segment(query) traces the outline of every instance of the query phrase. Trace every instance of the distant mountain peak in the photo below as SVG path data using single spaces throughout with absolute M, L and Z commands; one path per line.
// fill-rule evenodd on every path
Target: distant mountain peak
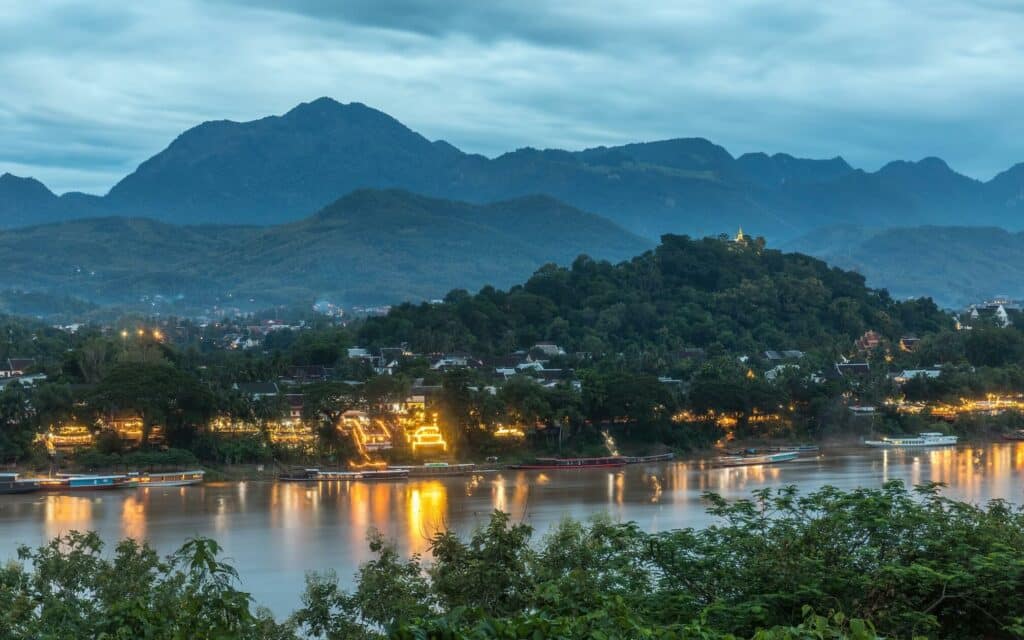
M 3 195 L 9 197 L 24 197 L 56 198 L 55 194 L 51 191 L 40 181 L 32 177 L 23 177 L 14 175 L 9 172 L 5 172 L 0 177 L 0 189 L 3 189 Z
M 184 132 L 100 197 L 69 193 L 57 198 L 35 179 L 0 176 L 0 226 L 14 226 L 97 215 L 140 215 L 178 223 L 273 224 L 296 221 L 358 189 L 398 189 L 468 203 L 504 201 L 534 194 L 547 194 L 581 210 L 603 215 L 633 232 L 653 239 L 667 232 L 706 236 L 736 229 L 737 225 L 752 226 L 774 241 L 832 223 L 890 224 L 895 218 L 904 224 L 974 221 L 1020 228 L 1024 223 L 1006 214 L 1007 207 L 1024 208 L 1024 163 L 984 184 L 952 171 L 939 157 L 890 164 L 871 174 L 852 168 L 840 155 L 827 159 L 800 158 L 786 153 L 750 153 L 737 157 L 705 137 L 682 137 L 573 151 L 531 146 L 494 157 L 465 153 L 444 141 L 432 141 L 385 113 L 359 102 L 343 103 L 329 97 L 321 97 L 297 105 L 283 113 L 245 122 L 210 120 Z

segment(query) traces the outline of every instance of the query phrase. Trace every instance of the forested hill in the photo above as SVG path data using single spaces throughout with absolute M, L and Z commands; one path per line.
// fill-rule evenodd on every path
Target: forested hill
M 870 329 L 897 338 L 904 332 L 927 333 L 951 322 L 929 299 L 896 303 L 886 292 L 866 288 L 863 276 L 836 268 L 809 256 L 764 248 L 763 239 L 739 243 L 718 239 L 665 235 L 656 249 L 619 265 L 580 257 L 568 268 L 545 266 L 526 282 L 507 291 L 486 287 L 474 296 L 462 290 L 449 293 L 443 304 L 404 305 L 394 308 L 388 316 L 367 321 L 359 337 L 368 344 L 386 345 L 408 340 L 416 350 L 433 351 L 468 350 L 480 355 L 498 355 L 542 341 L 553 341 L 569 351 L 608 354 L 621 353 L 661 359 L 688 347 L 705 347 L 710 352 L 751 353 L 766 349 L 796 349 L 824 352 L 847 352 L 854 339 Z
M 638 254 L 653 245 L 606 220 L 542 195 L 483 205 L 429 198 L 398 190 L 358 190 L 300 222 L 270 227 L 178 226 L 140 218 L 93 218 L 0 232 L 0 288 L 74 296 L 98 304 L 128 304 L 160 297 L 188 306 L 250 302 L 250 307 L 264 308 L 278 304 L 307 304 L 320 297 L 345 305 L 374 304 L 437 298 L 453 287 L 508 286 L 523 279 L 545 262 L 569 263 L 581 253 L 617 261 Z

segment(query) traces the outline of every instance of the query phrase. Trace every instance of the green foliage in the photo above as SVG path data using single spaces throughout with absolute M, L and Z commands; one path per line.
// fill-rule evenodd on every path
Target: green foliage
M 729 502 L 711 493 L 706 496 L 710 510 L 720 521 L 708 529 L 645 533 L 634 524 L 598 519 L 588 525 L 566 520 L 534 547 L 529 526 L 512 524 L 506 514 L 497 513 L 465 542 L 449 532 L 435 536 L 430 550 L 434 561 L 415 583 L 425 594 L 417 621 L 378 621 L 365 632 L 382 629 L 401 639 L 566 638 L 690 638 L 825 639 L 1018 637 L 1024 588 L 1024 513 L 999 500 L 982 507 L 945 499 L 934 485 L 910 491 L 894 481 L 877 490 L 858 489 L 846 492 L 830 487 L 802 496 L 794 488 L 757 490 L 752 499 Z M 373 584 L 386 585 L 382 590 L 371 589 L 364 574 L 357 587 L 360 599 L 386 609 L 390 581 L 375 573 Z M 388 568 L 408 582 L 419 561 L 403 566 L 384 552 L 373 568 Z M 357 606 L 346 617 L 347 623 L 372 619 Z M 391 611 L 407 607 L 397 600 Z
M 600 354 L 633 354 L 633 358 L 654 367 L 671 365 L 673 351 L 696 345 L 717 345 L 729 351 L 747 352 L 786 348 L 832 352 L 843 349 L 868 328 L 896 337 L 904 331 L 931 331 L 949 322 L 929 301 L 895 302 L 884 292 L 869 290 L 860 275 L 831 268 L 809 257 L 712 239 L 694 240 L 684 236 L 665 235 L 656 250 L 617 265 L 581 257 L 568 268 L 545 266 L 523 285 L 505 291 L 486 287 L 474 296 L 453 291 L 441 305 L 401 305 L 386 317 L 370 319 L 360 333 L 360 341 L 384 345 L 407 341 L 424 352 L 465 349 L 477 354 L 506 354 L 512 346 L 527 347 L 540 340 L 555 340 L 570 351 L 588 351 Z
M 484 205 L 430 198 L 406 192 L 361 190 L 349 193 L 333 184 L 328 197 L 297 213 L 291 223 L 265 227 L 171 225 L 144 218 L 90 218 L 28 228 L 5 230 L 0 237 L 0 254 L 6 263 L 5 281 L 29 289 L 53 293 L 73 290 L 79 300 L 64 301 L 51 295 L 37 302 L 0 295 L 0 309 L 29 310 L 35 307 L 65 311 L 88 307 L 84 300 L 104 305 L 121 304 L 139 308 L 140 297 L 183 295 L 176 307 L 200 312 L 204 305 L 223 302 L 223 292 L 231 292 L 241 306 L 251 299 L 262 308 L 309 303 L 322 296 L 347 304 L 389 304 L 396 300 L 440 298 L 450 286 L 512 285 L 546 262 L 567 263 L 585 251 L 604 259 L 626 259 L 652 245 L 609 221 L 545 197 L 530 197 Z M 309 345 L 309 362 L 317 363 L 330 356 L 336 346 Z M 502 247 L 501 260 L 494 259 L 495 247 Z
M 566 520 L 536 542 L 531 528 L 498 511 L 466 540 L 449 531 L 433 536 L 428 563 L 415 555 L 406 559 L 376 531 L 367 538 L 374 558 L 360 567 L 353 592 L 342 590 L 334 573 L 309 574 L 301 608 L 281 624 L 253 606 L 248 595 L 237 589 L 236 571 L 220 559 L 220 547 L 210 539 L 194 539 L 166 558 L 128 539 L 105 558 L 97 535 L 73 532 L 37 549 L 20 548 L 19 559 L 0 568 L 0 639 L 5 640 L 52 640 L 67 638 L 182 640 L 186 638 L 280 640 L 515 640 L 592 638 L 598 640 L 817 640 L 946 639 L 1024 637 L 1024 512 L 997 499 L 981 507 L 944 498 L 933 484 L 910 491 L 895 481 L 879 489 L 843 491 L 830 487 L 802 496 L 793 488 L 757 490 L 752 498 L 731 502 L 710 493 L 705 497 L 717 523 L 707 528 L 650 533 L 600 516 L 588 523 Z
M 234 569 L 219 559 L 221 549 L 215 541 L 199 538 L 190 540 L 171 556 L 162 559 L 151 548 L 128 539 L 117 546 L 111 558 L 102 557 L 103 544 L 95 534 L 71 532 L 38 549 L 19 548 L 19 563 L 0 568 L 0 638 L 7 640 L 55 640 L 69 638 L 95 638 L 99 640 L 227 640 L 237 638 L 281 638 L 282 628 L 264 615 L 252 613 L 250 596 L 234 587 L 238 577 Z

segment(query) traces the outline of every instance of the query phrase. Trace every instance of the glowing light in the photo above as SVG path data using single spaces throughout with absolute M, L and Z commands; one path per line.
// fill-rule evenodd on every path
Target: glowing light
M 513 426 L 506 426 L 498 423 L 496 430 L 492 433 L 496 438 L 517 439 L 525 438 L 525 433 L 523 429 Z
M 424 449 L 447 451 L 447 444 L 442 435 L 439 427 L 435 424 L 419 426 L 412 435 L 411 444 L 413 452 L 415 453 Z

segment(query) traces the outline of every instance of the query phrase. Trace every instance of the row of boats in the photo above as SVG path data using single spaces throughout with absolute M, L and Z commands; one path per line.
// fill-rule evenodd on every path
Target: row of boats
M 453 464 L 442 462 L 435 462 L 417 466 L 399 466 L 384 468 L 372 468 L 357 470 L 332 471 L 315 468 L 300 468 L 288 469 L 278 474 L 278 480 L 288 482 L 323 482 L 353 480 L 398 480 L 410 478 L 437 477 L 466 475 L 494 471 L 496 468 L 480 468 L 473 464 Z M 583 458 L 538 458 L 532 462 L 510 465 L 506 468 L 518 470 L 544 470 L 598 468 L 613 468 L 633 464 L 667 461 L 674 458 L 673 452 L 650 456 L 614 456 Z
M 533 462 L 509 465 L 509 469 L 524 470 L 551 470 L 581 468 L 611 468 L 620 467 L 632 464 L 638 464 L 668 461 L 674 458 L 674 453 L 666 453 L 649 456 L 614 456 L 583 458 L 538 458 Z
M 0 473 L 0 494 L 26 493 L 36 491 L 70 491 L 127 488 L 185 486 L 201 483 L 204 477 L 204 470 L 164 473 L 130 473 L 119 475 L 60 474 L 52 477 L 22 478 L 17 473 Z M 362 469 L 336 471 L 313 468 L 294 468 L 281 471 L 277 476 L 277 480 L 289 482 L 322 482 L 355 480 L 366 481 L 468 475 L 494 469 L 478 469 L 475 464 L 451 464 L 444 462 L 435 462 L 417 466 L 373 467 Z M 674 458 L 673 453 L 645 456 L 615 456 L 575 458 L 538 458 L 531 462 L 508 465 L 510 470 L 548 470 L 614 468 L 628 465 L 668 461 Z M 793 446 L 729 451 L 711 462 L 714 467 L 731 467 L 778 464 L 795 460 L 803 455 L 817 454 L 820 448 L 814 444 Z M 866 440 L 863 445 L 879 448 L 913 448 L 957 445 L 958 437 L 937 432 L 925 432 L 911 437 L 885 437 L 879 440 Z M 1024 439 L 1024 430 L 1018 430 L 1010 439 Z
M 203 481 L 205 472 L 201 470 L 192 470 L 164 473 L 134 473 L 107 475 L 69 474 L 60 474 L 50 477 L 21 478 L 18 473 L 0 473 L 0 494 L 19 494 L 39 491 L 70 492 L 87 490 L 126 489 L 149 487 L 177 487 L 197 484 Z

